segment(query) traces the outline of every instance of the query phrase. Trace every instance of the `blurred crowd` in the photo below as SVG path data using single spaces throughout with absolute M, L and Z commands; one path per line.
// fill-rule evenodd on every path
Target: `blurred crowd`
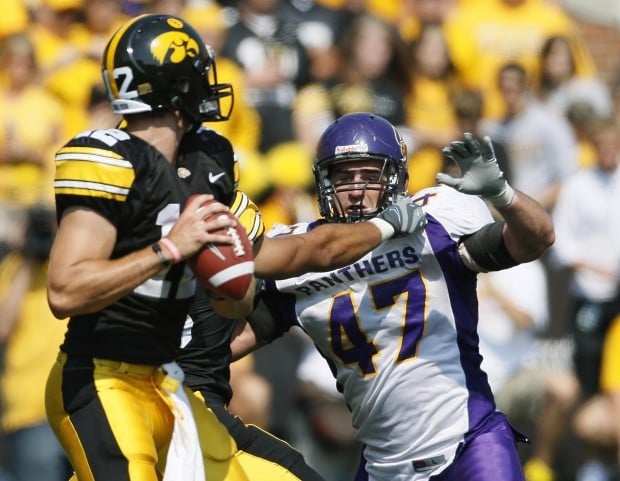
M 318 217 L 311 166 L 314 146 L 321 132 L 337 117 L 355 111 L 373 111 L 398 126 L 407 143 L 411 193 L 434 183 L 435 173 L 447 169 L 440 149 L 466 132 L 492 137 L 499 162 L 511 184 L 538 200 L 554 217 L 557 241 L 543 261 L 480 277 L 480 336 L 485 365 L 500 408 L 532 439 L 522 453 L 528 481 L 609 481 L 620 478 L 620 320 L 620 211 L 614 207 L 620 203 L 620 57 L 616 77 L 603 80 L 576 23 L 558 3 L 544 0 L 31 0 L 4 0 L 0 22 L 0 343 L 3 347 L 0 382 L 0 481 L 30 481 L 49 471 L 48 481 L 68 479 L 63 457 L 45 422 L 42 388 L 65 327 L 51 316 L 45 298 L 45 263 L 53 231 L 53 155 L 63 141 L 83 130 L 114 127 L 120 120 L 111 113 L 99 72 L 103 45 L 122 21 L 148 11 L 183 16 L 215 51 L 217 80 L 234 85 L 234 108 L 230 120 L 207 125 L 230 139 L 237 153 L 241 175 L 240 187 L 259 204 L 267 228 Z M 348 415 L 325 363 L 303 336 L 286 336 L 233 367 L 233 411 L 296 445 L 327 481 L 353 479 L 360 448 L 353 439 Z M 48 453 L 37 467 L 32 450 Z

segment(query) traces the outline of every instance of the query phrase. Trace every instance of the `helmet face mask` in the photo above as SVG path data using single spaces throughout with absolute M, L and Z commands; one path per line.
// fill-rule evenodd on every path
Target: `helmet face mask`
M 373 217 L 407 194 L 407 183 L 408 179 L 406 145 L 397 130 L 386 120 L 379 116 L 369 113 L 355 113 L 345 115 L 334 122 L 325 130 L 318 142 L 313 170 L 315 178 L 320 212 L 322 217 L 331 222 L 349 223 L 362 221 Z M 336 194 L 354 190 L 358 191 L 362 190 L 362 197 L 367 191 L 380 190 L 379 200 L 374 210 L 363 212 L 359 211 L 346 214 Z M 332 183 L 332 173 L 345 163 L 353 163 L 374 165 L 374 171 L 359 180 L 339 181 Z
M 213 50 L 204 44 L 196 31 L 181 19 L 167 15 L 146 14 L 132 19 L 117 30 L 108 43 L 103 55 L 102 72 L 105 86 L 114 112 L 123 115 L 170 109 L 180 110 L 194 125 L 207 121 L 225 120 L 231 115 L 233 94 L 231 84 L 218 84 Z M 222 112 L 220 100 L 229 97 L 227 112 Z

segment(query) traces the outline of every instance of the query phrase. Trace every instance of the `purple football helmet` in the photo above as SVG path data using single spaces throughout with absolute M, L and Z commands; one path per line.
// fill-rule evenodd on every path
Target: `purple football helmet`
M 375 216 L 407 193 L 407 182 L 408 178 L 406 145 L 396 128 L 389 122 L 380 116 L 366 112 L 347 114 L 334 121 L 324 132 L 318 142 L 313 169 L 316 182 L 319 207 L 321 215 L 328 221 L 345 223 L 358 222 Z M 338 207 L 336 191 L 330 180 L 330 169 L 336 164 L 351 161 L 359 161 L 369 159 L 384 161 L 380 178 L 387 179 L 379 184 L 383 193 L 374 212 L 364 214 L 344 215 Z M 350 189 L 359 189 L 359 183 L 350 182 Z M 365 188 L 370 189 L 377 188 L 367 184 Z M 339 183 L 338 190 L 343 191 L 343 185 Z

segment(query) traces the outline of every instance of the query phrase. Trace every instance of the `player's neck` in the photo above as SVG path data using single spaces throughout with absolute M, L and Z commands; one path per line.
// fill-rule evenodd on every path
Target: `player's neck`
M 144 117 L 132 119 L 128 122 L 126 130 L 130 133 L 140 138 L 154 147 L 171 163 L 176 159 L 176 155 L 179 143 L 184 133 L 184 128 L 173 115 Z

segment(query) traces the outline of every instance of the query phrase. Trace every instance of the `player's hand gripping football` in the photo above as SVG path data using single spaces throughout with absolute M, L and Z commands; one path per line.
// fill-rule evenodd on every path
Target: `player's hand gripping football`
M 484 144 L 483 149 L 471 133 L 464 133 L 464 141 L 454 141 L 449 146 L 442 149 L 443 154 L 452 161 L 461 169 L 462 177 L 454 177 L 445 173 L 437 173 L 436 180 L 440 183 L 450 186 L 463 193 L 480 196 L 487 200 L 496 207 L 501 208 L 509 205 L 514 197 L 514 191 L 508 183 L 498 165 L 491 140 L 488 136 L 484 138 Z
M 178 252 L 174 263 L 187 259 L 195 254 L 208 242 L 229 245 L 233 245 L 233 240 L 227 232 L 227 228 L 235 226 L 238 222 L 231 216 L 219 216 L 229 212 L 229 208 L 221 203 L 213 201 L 213 195 L 202 194 L 193 196 L 188 201 L 167 237 L 173 244 Z
M 424 228 L 427 222 L 423 209 L 418 205 L 412 202 L 410 198 L 404 198 L 388 207 L 372 220 L 379 220 L 384 221 L 391 225 L 395 232 L 390 237 L 401 235 L 406 235 L 413 234 Z

